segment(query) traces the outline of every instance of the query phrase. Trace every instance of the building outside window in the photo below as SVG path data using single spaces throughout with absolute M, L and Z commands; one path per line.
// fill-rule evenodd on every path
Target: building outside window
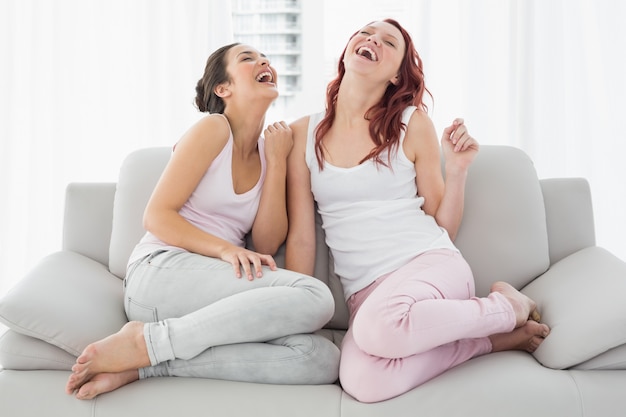
M 321 100 L 327 80 L 319 76 L 319 62 L 315 62 L 316 57 L 322 56 L 323 42 L 305 46 L 309 40 L 305 34 L 308 25 L 312 30 L 314 21 L 321 22 L 323 18 L 323 3 L 301 0 L 231 0 L 234 41 L 248 44 L 258 49 L 267 56 L 278 73 L 278 86 L 280 95 L 268 113 L 268 122 L 276 120 L 290 120 L 324 107 Z M 311 91 L 317 93 L 319 105 L 311 106 Z M 307 85 L 307 91 L 303 91 L 303 85 Z M 307 49 L 307 56 L 302 52 Z M 305 13 L 307 18 L 306 23 L 304 17 Z

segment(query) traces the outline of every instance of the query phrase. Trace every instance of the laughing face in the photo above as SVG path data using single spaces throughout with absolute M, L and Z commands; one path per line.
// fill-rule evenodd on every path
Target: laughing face
M 401 33 L 396 27 L 389 23 L 385 22 L 372 22 L 364 27 L 351 38 L 347 46 L 344 58 L 346 69 L 350 69 L 362 73 L 376 73 L 381 79 L 393 82 L 396 78 L 405 53 L 405 44 Z
M 274 98 L 278 97 L 277 82 L 277 74 L 274 68 L 271 66 L 268 58 L 254 48 L 248 45 L 237 45 L 228 52 L 227 61 L 227 71 L 230 77 L 230 81 L 220 86 L 225 93 L 229 95 L 238 89 L 246 94 L 267 94 Z

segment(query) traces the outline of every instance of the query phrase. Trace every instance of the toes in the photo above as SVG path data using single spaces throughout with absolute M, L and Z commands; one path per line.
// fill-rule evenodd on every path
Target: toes
M 81 374 L 87 372 L 88 369 L 91 362 L 85 362 L 79 363 L 77 359 L 77 362 L 72 366 L 71 370 L 76 374 Z
M 68 382 L 66 386 L 66 393 L 71 394 L 78 390 L 89 380 L 90 376 L 85 372 L 81 374 L 74 373 L 70 376 Z
M 76 361 L 76 364 L 84 364 L 90 361 L 94 354 L 96 349 L 95 344 L 91 344 L 86 347 L 78 357 Z
M 530 318 L 529 316 L 530 319 L 535 321 L 539 323 L 541 320 L 541 316 L 539 312 L 535 309 L 536 310 L 531 311 Z
M 66 393 L 70 395 L 76 392 L 80 387 L 80 380 L 79 382 L 75 376 L 76 375 L 72 375 L 68 381 L 65 389 Z
M 76 398 L 82 400 L 86 400 L 94 398 L 96 395 L 96 393 L 91 392 L 87 386 L 88 385 L 84 385 L 76 394 Z
M 535 352 L 539 346 L 540 346 L 544 339 L 539 336 L 535 336 L 530 339 L 527 351 L 531 353 Z

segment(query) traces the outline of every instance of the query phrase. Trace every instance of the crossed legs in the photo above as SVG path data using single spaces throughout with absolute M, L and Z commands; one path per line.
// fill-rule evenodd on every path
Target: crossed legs
M 446 250 L 429 252 L 416 258 L 404 267 L 378 280 L 349 299 L 352 323 L 342 345 L 340 368 L 340 379 L 345 390 L 360 401 L 375 402 L 391 398 L 408 391 L 451 368 L 476 356 L 496 351 L 516 349 L 534 351 L 549 333 L 549 327 L 528 318 L 536 311 L 536 303 L 505 282 L 494 283 L 488 297 L 478 298 L 474 296 L 473 278 L 469 267 L 459 254 Z
M 325 373 L 315 381 L 333 382 L 338 375 L 332 366 L 319 368 L 322 361 L 337 365 L 339 351 L 329 340 L 313 335 L 307 335 L 323 358 L 306 354 L 307 348 L 301 337 L 322 327 L 330 318 L 335 310 L 332 295 L 326 285 L 316 279 L 284 270 L 272 271 L 264 269 L 264 277 L 250 281 L 235 278 L 231 265 L 221 261 L 184 252 L 166 252 L 147 259 L 134 269 L 126 287 L 126 310 L 130 320 L 120 331 L 86 347 L 75 363 L 66 387 L 68 393 L 76 393 L 78 398 L 90 398 L 145 376 L 168 375 L 170 368 L 177 370 L 179 377 L 188 372 L 194 376 L 230 378 L 228 369 L 236 374 L 237 370 L 223 364 L 237 361 L 238 356 L 229 353 L 233 346 L 246 345 L 244 350 L 251 359 L 249 363 L 258 372 L 247 372 L 256 375 L 255 383 L 270 380 L 275 375 L 282 375 L 286 380 L 310 382 L 315 370 L 326 369 Z M 278 374 L 268 363 L 277 363 L 273 351 L 282 359 L 299 364 L 289 368 L 290 374 Z M 221 359 L 214 364 L 197 366 L 193 359 L 209 349 Z M 279 343 L 264 343 L 279 339 Z

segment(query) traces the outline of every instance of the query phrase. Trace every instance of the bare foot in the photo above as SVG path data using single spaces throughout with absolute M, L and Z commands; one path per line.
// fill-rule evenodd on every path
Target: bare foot
M 139 379 L 139 375 L 138 370 L 130 370 L 117 373 L 103 373 L 97 374 L 87 382 L 82 385 L 76 394 L 76 398 L 83 400 L 92 399 L 101 394 L 112 391 Z
M 129 322 L 118 332 L 86 347 L 72 368 L 73 372 L 66 385 L 66 393 L 71 394 L 80 388 L 98 374 L 107 373 L 118 373 L 151 365 L 143 335 L 143 322 Z
M 492 352 L 511 350 L 522 350 L 533 353 L 549 334 L 550 330 L 546 324 L 538 323 L 534 321 L 527 321 L 525 324 L 508 333 L 502 333 L 489 336 L 492 344 Z
M 528 297 L 520 292 L 508 283 L 500 281 L 493 284 L 491 288 L 491 292 L 498 292 L 505 296 L 508 299 L 512 306 L 516 317 L 516 323 L 515 328 L 522 326 L 528 321 L 529 317 L 532 317 L 535 321 L 539 321 L 540 317 L 536 309 L 536 303 Z

